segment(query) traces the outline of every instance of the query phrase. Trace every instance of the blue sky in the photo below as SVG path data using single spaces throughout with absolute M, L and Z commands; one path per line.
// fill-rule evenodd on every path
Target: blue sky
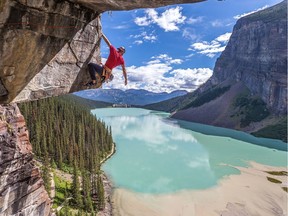
M 110 41 L 116 47 L 125 46 L 126 50 L 124 57 L 128 74 L 128 86 L 124 85 L 121 67 L 114 69 L 114 81 L 104 85 L 102 89 L 111 88 L 115 88 L 124 90 L 133 88 L 136 89 L 144 89 L 155 92 L 170 92 L 176 90 L 184 89 L 191 92 L 208 79 L 212 74 L 215 62 L 226 46 L 235 24 L 240 17 L 253 12 L 263 9 L 281 2 L 281 0 L 225 0 L 221 1 L 213 0 L 209 0 L 201 3 L 175 5 L 153 9 L 142 9 L 127 11 L 121 11 L 105 12 L 101 18 L 103 31 Z M 101 54 L 103 64 L 108 56 L 108 48 L 104 41 L 101 42 Z

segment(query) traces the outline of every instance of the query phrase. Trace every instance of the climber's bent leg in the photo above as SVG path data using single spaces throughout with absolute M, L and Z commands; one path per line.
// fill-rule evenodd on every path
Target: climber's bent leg
M 96 81 L 96 72 L 101 76 L 103 69 L 103 67 L 97 64 L 93 63 L 89 63 L 88 66 L 89 72 L 91 79 Z

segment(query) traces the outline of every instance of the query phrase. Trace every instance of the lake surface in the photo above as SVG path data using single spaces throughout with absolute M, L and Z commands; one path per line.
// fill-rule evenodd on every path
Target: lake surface
M 281 149 L 281 146 L 287 146 L 287 144 L 277 140 L 252 138 L 249 134 L 227 129 L 208 126 L 170 119 L 168 113 L 158 112 L 143 109 L 133 108 L 106 108 L 92 110 L 92 113 L 112 127 L 113 138 L 116 145 L 116 153 L 104 164 L 102 168 L 112 181 L 116 187 L 128 189 L 136 192 L 157 194 L 168 193 L 184 190 L 195 189 L 205 189 L 215 186 L 220 179 L 226 176 L 239 173 L 238 170 L 230 166 L 249 166 L 249 161 L 253 161 L 264 164 L 275 166 L 287 166 L 287 151 L 278 150 L 274 148 Z M 252 144 L 246 141 L 251 140 L 257 144 Z M 261 143 L 271 148 L 260 146 Z M 239 140 L 234 138 L 239 136 Z M 210 130 L 212 135 L 208 134 Z

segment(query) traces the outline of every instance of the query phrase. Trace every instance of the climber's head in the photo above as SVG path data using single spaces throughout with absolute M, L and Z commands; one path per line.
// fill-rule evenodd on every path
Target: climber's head
M 117 52 L 122 53 L 122 55 L 126 52 L 125 48 L 122 46 L 116 49 L 119 51 Z

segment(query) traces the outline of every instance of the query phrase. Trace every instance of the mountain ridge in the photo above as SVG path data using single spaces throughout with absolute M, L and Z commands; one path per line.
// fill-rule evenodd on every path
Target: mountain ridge
M 165 100 L 173 98 L 187 94 L 187 91 L 183 90 L 176 90 L 169 93 L 165 92 L 156 93 L 142 89 L 130 89 L 126 90 L 114 89 L 98 89 L 96 90 L 88 90 L 74 93 L 74 95 L 76 95 L 87 99 L 100 101 L 119 104 L 126 104 L 140 106 Z

